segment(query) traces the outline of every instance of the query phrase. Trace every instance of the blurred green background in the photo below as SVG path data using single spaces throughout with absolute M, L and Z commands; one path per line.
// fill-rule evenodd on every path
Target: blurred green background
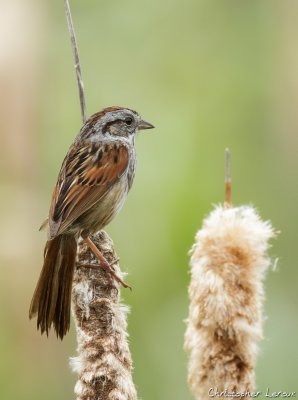
M 187 296 L 189 251 L 196 231 L 214 203 L 222 202 L 224 197 L 224 148 L 229 145 L 232 156 L 233 200 L 235 204 L 251 203 L 257 207 L 264 219 L 270 219 L 281 233 L 272 245 L 271 256 L 279 258 L 276 272 L 270 271 L 266 279 L 265 338 L 261 344 L 257 368 L 258 389 L 298 391 L 297 243 L 298 91 L 298 5 L 297 1 L 257 0 L 244 1 L 202 0 L 143 1 L 131 0 L 72 1 L 71 6 L 79 44 L 89 115 L 110 104 L 132 107 L 157 127 L 154 131 L 138 135 L 138 168 L 134 185 L 124 208 L 107 230 L 114 240 L 123 269 L 129 272 L 127 280 L 134 292 L 122 291 L 124 300 L 132 309 L 129 319 L 130 346 L 134 363 L 134 378 L 140 397 L 145 400 L 188 400 L 192 398 L 186 383 L 187 360 L 182 348 L 188 305 Z M 73 325 L 70 333 L 61 344 L 52 334 L 48 340 L 35 331 L 36 322 L 28 321 L 28 307 L 41 266 L 45 235 L 37 230 L 47 213 L 51 194 L 63 157 L 81 125 L 79 104 L 73 63 L 62 0 L 0 0 L 0 63 L 1 193 L 0 346 L 0 399 L 72 399 L 76 376 L 68 368 L 68 357 L 75 355 L 76 340 Z

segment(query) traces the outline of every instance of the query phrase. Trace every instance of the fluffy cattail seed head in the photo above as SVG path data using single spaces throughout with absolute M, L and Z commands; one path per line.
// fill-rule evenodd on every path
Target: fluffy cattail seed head
M 255 387 L 255 376 L 254 371 L 257 352 L 257 344 L 262 337 L 262 312 L 264 297 L 263 279 L 271 262 L 266 253 L 269 246 L 268 242 L 274 235 L 274 231 L 270 223 L 261 220 L 254 208 L 247 206 L 236 208 L 226 208 L 219 206 L 204 220 L 202 229 L 198 231 L 192 251 L 191 264 L 191 280 L 189 288 L 190 307 L 185 338 L 185 348 L 189 354 L 188 381 L 196 399 L 209 399 L 209 392 L 212 388 L 219 391 L 240 392 L 253 391 Z
M 132 378 L 132 361 L 128 345 L 127 318 L 128 307 L 121 304 L 119 286 L 106 271 L 100 268 L 93 269 L 85 266 L 99 263 L 84 241 L 80 240 L 79 245 L 77 267 L 75 273 L 72 294 L 73 315 L 75 319 L 78 345 L 78 356 L 71 359 L 73 370 L 77 372 L 79 377 L 75 387 L 75 391 L 77 400 L 137 400 L 137 394 Z M 91 237 L 93 241 L 109 263 L 113 263 L 114 270 L 118 277 L 122 276 L 113 245 L 112 241 L 103 230 Z

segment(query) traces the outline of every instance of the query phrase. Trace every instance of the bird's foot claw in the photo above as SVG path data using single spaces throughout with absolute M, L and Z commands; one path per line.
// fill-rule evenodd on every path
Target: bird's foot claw
M 119 259 L 121 258 L 117 257 L 115 259 L 114 257 L 114 261 L 113 259 L 109 264 L 109 266 L 112 266 L 116 264 L 121 260 Z
M 104 261 L 99 264 L 78 264 L 78 267 L 81 268 L 85 268 L 98 269 L 100 268 L 105 270 L 109 273 L 111 277 L 125 288 L 129 288 L 131 290 L 133 289 L 127 284 L 115 273 L 111 267 L 113 265 L 119 261 L 119 258 L 117 258 L 114 260 L 109 264 L 108 262 L 104 262 Z

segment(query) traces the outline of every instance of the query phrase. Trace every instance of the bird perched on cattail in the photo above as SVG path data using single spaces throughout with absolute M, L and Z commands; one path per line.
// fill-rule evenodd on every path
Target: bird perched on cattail
M 83 126 L 71 146 L 63 162 L 53 194 L 48 218 L 43 225 L 48 227 L 48 240 L 45 247 L 43 267 L 31 302 L 29 314 L 30 319 L 37 314 L 37 326 L 41 333 L 48 333 L 52 323 L 58 336 L 62 339 L 69 329 L 70 319 L 71 290 L 77 250 L 77 240 L 81 236 L 99 260 L 98 268 L 104 268 L 113 278 L 124 286 L 128 287 L 113 271 L 111 267 L 92 241 L 89 235 L 103 229 L 114 217 L 121 208 L 131 187 L 134 178 L 136 162 L 135 139 L 136 133 L 140 130 L 153 128 L 153 125 L 141 119 L 138 113 L 130 109 L 113 106 L 105 109 L 91 116 Z

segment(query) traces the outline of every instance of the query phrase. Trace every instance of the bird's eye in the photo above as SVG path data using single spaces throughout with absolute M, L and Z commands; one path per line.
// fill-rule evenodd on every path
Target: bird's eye
M 125 123 L 128 125 L 131 125 L 133 121 L 132 117 L 129 117 L 125 119 Z

